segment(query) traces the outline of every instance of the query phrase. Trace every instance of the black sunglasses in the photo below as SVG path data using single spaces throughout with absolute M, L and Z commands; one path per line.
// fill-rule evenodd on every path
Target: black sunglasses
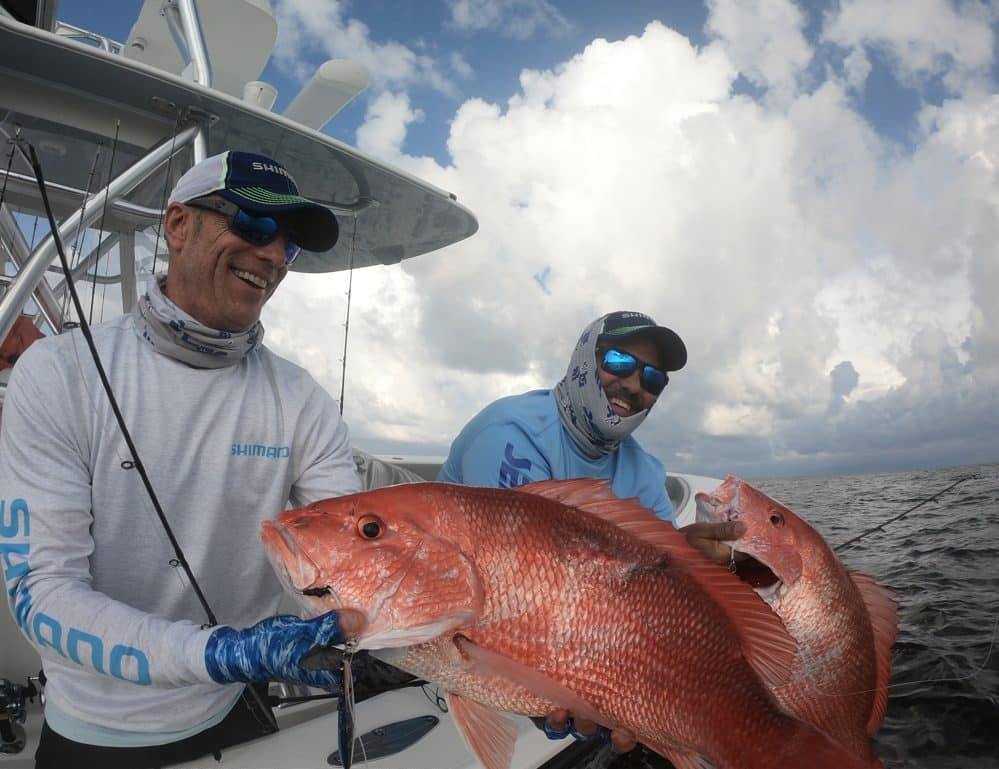
M 601 368 L 612 375 L 622 378 L 626 378 L 632 375 L 636 370 L 640 370 L 640 383 L 643 389 L 655 396 L 660 395 L 669 382 L 668 374 L 659 368 L 645 362 L 628 352 L 612 348 L 603 352 L 600 361 Z
M 212 197 L 202 197 L 188 201 L 186 205 L 213 211 L 220 214 L 225 218 L 231 232 L 251 243 L 262 246 L 270 243 L 280 235 L 284 235 L 284 245 L 286 264 L 290 266 L 301 252 L 301 247 L 292 240 L 289 234 L 278 220 L 270 216 L 250 213 L 231 202 Z

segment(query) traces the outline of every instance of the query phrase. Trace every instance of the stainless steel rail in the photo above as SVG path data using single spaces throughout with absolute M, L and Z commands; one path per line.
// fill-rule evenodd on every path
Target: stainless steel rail
M 103 189 L 88 198 L 86 206 L 65 219 L 58 227 L 58 235 L 64 243 L 79 228 L 86 228 L 95 222 L 102 214 L 106 202 L 113 202 L 126 195 L 153 173 L 174 154 L 189 145 L 201 132 L 201 126 L 193 125 L 184 129 L 174 138 L 165 140 L 114 179 Z M 0 303 L 0 340 L 6 337 L 25 304 L 44 277 L 49 266 L 57 257 L 54 234 L 48 233 L 19 272 L 16 279 L 8 288 Z

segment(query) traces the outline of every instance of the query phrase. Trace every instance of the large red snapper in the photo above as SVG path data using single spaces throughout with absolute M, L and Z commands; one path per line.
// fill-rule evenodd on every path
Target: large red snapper
M 720 769 L 862 768 L 863 764 L 815 728 L 782 712 L 768 689 L 786 678 L 796 647 L 777 617 L 740 579 L 700 556 L 677 530 L 631 500 L 614 499 L 606 481 L 542 482 L 508 490 L 434 483 L 401 485 L 323 501 L 278 515 L 275 524 L 265 523 L 262 537 L 279 578 L 312 614 L 345 607 L 363 612 L 368 620 L 359 648 L 398 647 L 391 662 L 446 689 L 454 720 L 480 759 L 490 769 L 509 766 L 516 730 L 498 710 L 537 716 L 562 707 L 612 728 L 626 728 L 681 769 L 699 768 L 702 755 Z
M 731 544 L 738 551 L 754 558 L 737 569 L 757 587 L 757 591 L 779 615 L 799 646 L 790 680 L 771 689 L 786 710 L 819 727 L 874 767 L 883 766 L 870 747 L 870 739 L 882 725 L 887 705 L 891 655 L 899 620 L 894 592 L 865 575 L 846 569 L 819 533 L 791 510 L 738 478 L 730 475 L 715 492 L 696 495 L 698 521 L 740 520 L 746 527 L 745 533 Z

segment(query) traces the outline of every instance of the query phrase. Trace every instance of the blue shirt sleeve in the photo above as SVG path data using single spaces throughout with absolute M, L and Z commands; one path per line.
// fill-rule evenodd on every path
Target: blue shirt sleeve
M 509 488 L 553 477 L 549 464 L 530 439 L 519 427 L 509 424 L 489 426 L 473 435 L 462 434 L 453 444 L 448 458 L 438 476 L 438 480 L 480 486 Z

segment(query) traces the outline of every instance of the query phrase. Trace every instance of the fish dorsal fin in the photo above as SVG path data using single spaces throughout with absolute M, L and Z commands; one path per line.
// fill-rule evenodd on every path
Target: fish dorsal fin
M 632 534 L 653 544 L 658 544 L 659 535 L 664 531 L 677 531 L 674 527 L 656 516 L 653 511 L 643 506 L 639 500 L 634 498 L 623 499 L 615 496 L 610 481 L 605 479 L 572 479 L 568 480 L 546 480 L 515 487 L 514 491 L 534 494 L 589 513 L 618 526 Z
M 797 649 L 797 644 L 780 619 L 752 588 L 727 569 L 709 561 L 697 550 L 688 543 L 685 536 L 671 524 L 659 518 L 636 499 L 620 499 L 614 496 L 609 480 L 576 479 L 565 481 L 542 481 L 515 487 L 515 491 L 535 494 L 576 508 L 612 523 L 668 554 L 671 562 L 688 573 L 722 609 L 730 619 L 739 638 L 747 660 L 768 686 L 779 686 L 789 680 Z
M 475 701 L 461 697 L 453 693 L 448 693 L 447 698 L 449 710 L 459 731 L 471 750 L 486 769 L 509 769 L 512 760 L 517 734 L 516 724 L 510 718 Z
M 887 708 L 891 661 L 891 650 L 897 636 L 899 619 L 896 595 L 893 590 L 880 584 L 871 577 L 856 571 L 848 571 L 849 575 L 859 590 L 870 616 L 874 637 L 877 676 L 875 693 L 872 710 L 867 726 L 868 736 L 874 736 L 880 728 L 884 720 Z
M 674 557 L 674 562 L 679 562 L 729 618 L 748 662 L 768 687 L 773 688 L 783 685 L 790 680 L 797 651 L 797 643 L 788 631 L 780 618 L 766 602 L 762 601 L 752 587 L 724 567 L 709 561 L 698 551 L 688 544 L 683 534 L 676 530 L 678 540 L 669 551 Z
M 602 500 L 617 499 L 613 492 L 611 481 L 604 479 L 583 478 L 564 480 L 544 480 L 530 483 L 515 487 L 511 490 L 519 492 L 526 492 L 554 500 L 566 505 L 581 508 L 588 503 Z

